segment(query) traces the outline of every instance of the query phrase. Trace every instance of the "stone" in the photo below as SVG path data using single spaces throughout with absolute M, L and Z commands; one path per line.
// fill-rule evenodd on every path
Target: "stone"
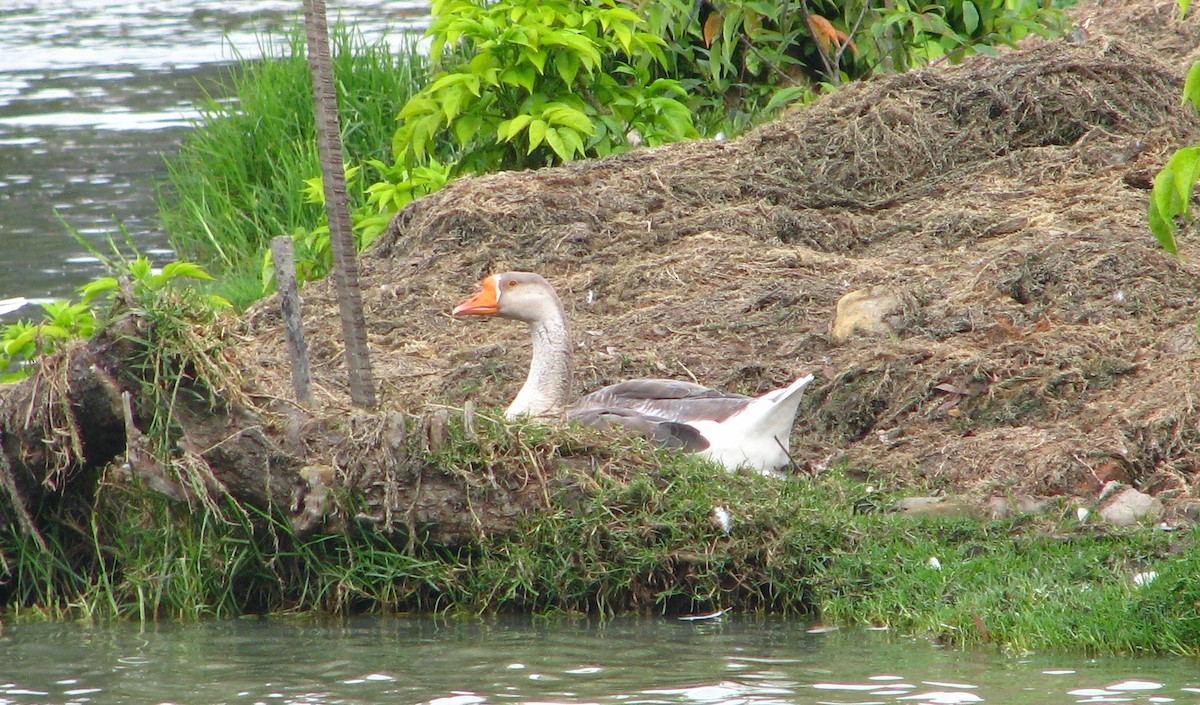
M 1163 520 L 1173 526 L 1179 527 L 1194 526 L 1200 522 L 1200 499 L 1184 499 L 1173 502 L 1164 502 L 1166 509 Z
M 1044 514 L 1050 510 L 1054 505 L 1054 501 L 1052 498 L 1027 495 L 1022 495 L 1015 498 L 1015 505 L 1018 512 L 1025 514 L 1033 514 L 1037 515 Z
M 852 291 L 842 296 L 836 304 L 835 315 L 829 334 L 840 343 L 855 334 L 869 336 L 884 336 L 893 332 L 893 326 L 887 321 L 901 306 L 901 299 L 885 287 L 877 286 L 871 288 Z
M 1001 519 L 1006 518 L 1012 513 L 1012 509 L 1007 499 L 999 496 L 991 496 L 984 501 L 984 510 L 988 518 L 993 519 Z
M 970 517 L 975 513 L 970 505 L 965 502 L 953 498 L 939 497 L 909 497 L 899 500 L 893 507 L 894 511 L 916 516 L 953 517 Z
M 1100 519 L 1117 526 L 1129 526 L 1145 518 L 1156 519 L 1163 515 L 1164 509 L 1163 503 L 1158 499 L 1132 488 L 1126 488 L 1113 495 L 1100 511 Z

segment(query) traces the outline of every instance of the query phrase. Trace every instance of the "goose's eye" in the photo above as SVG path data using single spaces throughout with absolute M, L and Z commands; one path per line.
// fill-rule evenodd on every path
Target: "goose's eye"
M 508 280 L 505 285 L 509 288 L 512 288 L 518 285 L 518 282 L 515 280 Z

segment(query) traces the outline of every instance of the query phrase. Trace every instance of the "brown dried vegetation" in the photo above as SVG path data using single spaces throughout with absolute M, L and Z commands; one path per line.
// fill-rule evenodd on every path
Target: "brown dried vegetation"
M 1197 429 L 1196 267 L 1163 254 L 1145 230 L 1146 183 L 1171 150 L 1200 138 L 1195 117 L 1178 106 L 1182 72 L 1200 34 L 1194 18 L 1179 26 L 1165 7 L 1077 7 L 1082 41 L 1037 43 L 998 58 L 978 58 L 955 68 L 935 67 L 852 86 L 733 142 L 698 141 L 550 170 L 466 178 L 404 210 L 363 264 L 372 345 L 387 407 L 419 412 L 429 405 L 504 404 L 520 385 L 529 353 L 520 324 L 452 320 L 447 311 L 487 273 L 507 269 L 537 270 L 557 284 L 575 328 L 579 392 L 633 376 L 671 376 L 744 392 L 758 392 L 809 370 L 819 373 L 796 426 L 797 459 L 813 467 L 840 456 L 890 482 L 980 495 L 1001 492 L 1093 495 L 1100 483 L 1094 469 L 1116 462 L 1132 482 L 1195 497 Z M 888 338 L 860 337 L 836 344 L 827 333 L 835 303 L 846 292 L 880 285 L 904 302 Z M 286 366 L 271 303 L 247 316 L 247 365 L 260 369 L 260 391 L 286 397 Z M 330 289 L 319 284 L 305 292 L 313 344 L 328 400 L 344 396 Z

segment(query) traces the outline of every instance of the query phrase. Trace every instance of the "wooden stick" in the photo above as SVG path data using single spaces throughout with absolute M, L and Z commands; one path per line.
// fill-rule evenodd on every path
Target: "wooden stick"
M 292 238 L 286 236 L 272 238 L 271 248 L 287 347 L 291 364 L 291 376 L 297 400 L 303 405 L 311 407 L 315 402 L 312 389 L 310 363 L 302 323 L 301 308 L 296 281 Z

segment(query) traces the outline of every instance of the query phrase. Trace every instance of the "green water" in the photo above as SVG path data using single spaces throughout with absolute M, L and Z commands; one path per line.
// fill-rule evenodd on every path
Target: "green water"
M 844 631 L 813 633 L 799 622 L 727 617 L 718 621 L 694 622 L 660 619 L 620 620 L 603 623 L 517 620 L 439 621 L 423 618 L 364 618 L 335 624 L 273 619 L 185 625 L 91 627 L 65 624 L 8 624 L 0 641 L 0 705 L 44 703 L 314 704 L 425 703 L 432 705 L 475 705 L 481 703 L 665 703 L 731 705 L 770 703 L 985 703 L 1026 704 L 1113 702 L 1150 703 L 1200 703 L 1200 662 L 1184 659 L 1091 659 L 1077 655 L 1004 655 L 987 651 L 965 653 L 941 649 L 926 642 L 899 639 L 886 632 Z

